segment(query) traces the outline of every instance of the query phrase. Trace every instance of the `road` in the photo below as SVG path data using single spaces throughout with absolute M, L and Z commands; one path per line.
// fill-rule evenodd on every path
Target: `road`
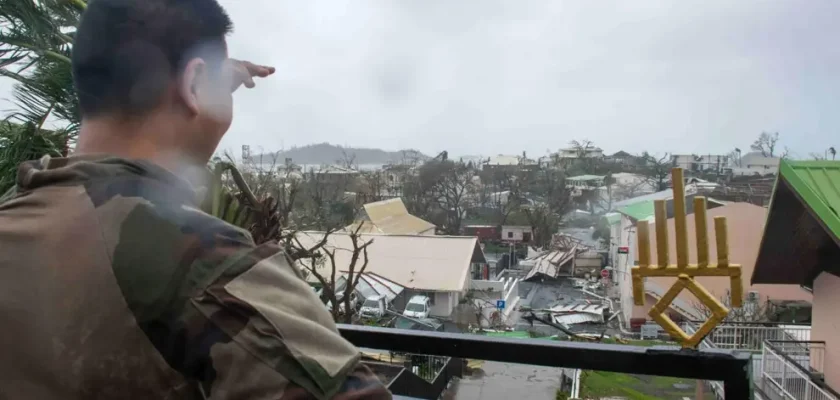
M 511 399 L 522 400 L 540 400 L 555 399 L 557 390 L 560 386 L 560 369 L 528 365 L 494 362 L 487 361 L 481 368 L 483 374 L 479 372 L 470 377 L 465 377 L 457 383 L 454 399 L 461 400 L 507 400 Z

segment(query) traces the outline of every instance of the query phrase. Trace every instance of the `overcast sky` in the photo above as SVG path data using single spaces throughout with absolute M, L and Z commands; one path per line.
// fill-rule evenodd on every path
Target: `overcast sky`
M 268 150 L 320 142 L 389 149 L 416 148 L 431 155 L 443 150 L 460 155 L 527 152 L 535 156 L 566 146 L 571 139 L 590 139 L 610 153 L 616 150 L 691 153 L 727 152 L 738 146 L 744 150 L 761 131 L 779 131 L 783 142 L 801 157 L 840 144 L 840 45 L 839 2 L 835 0 L 780 1 L 679 1 L 441 0 L 221 0 L 235 22 L 235 32 L 228 41 L 232 56 L 277 66 L 279 72 L 253 90 L 237 92 L 234 125 L 222 143 L 222 148 L 237 149 L 243 144 Z

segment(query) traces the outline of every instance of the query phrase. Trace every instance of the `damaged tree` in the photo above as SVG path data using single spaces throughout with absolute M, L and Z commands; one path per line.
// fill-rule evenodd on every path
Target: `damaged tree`
M 302 257 L 299 263 L 307 273 L 315 278 L 322 285 L 321 298 L 324 303 L 331 305 L 331 312 L 334 320 L 346 323 L 351 323 L 356 311 L 355 304 L 353 304 L 354 293 L 361 277 L 365 272 L 369 262 L 368 247 L 374 243 L 373 239 L 365 240 L 361 233 L 364 221 L 356 226 L 353 231 L 347 234 L 350 238 L 352 249 L 326 246 L 329 233 L 325 233 L 318 243 L 309 248 L 317 248 Z M 335 255 L 341 251 L 351 252 L 349 262 L 346 266 L 340 265 L 340 258 Z M 306 248 L 295 235 L 293 248 Z M 345 277 L 342 285 L 340 281 L 341 276 Z M 345 271 L 340 270 L 346 267 Z

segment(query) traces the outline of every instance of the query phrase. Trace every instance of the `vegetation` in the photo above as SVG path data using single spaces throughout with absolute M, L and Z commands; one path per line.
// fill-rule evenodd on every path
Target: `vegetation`
M 0 75 L 16 81 L 13 94 L 17 110 L 7 116 L 0 128 L 0 193 L 9 189 L 13 185 L 18 163 L 46 155 L 66 155 L 78 132 L 80 119 L 78 113 L 77 98 L 73 89 L 70 56 L 72 37 L 86 3 L 81 0 L 8 0 L 0 5 Z M 44 129 L 49 120 L 58 120 L 58 128 Z
M 692 379 L 677 378 L 618 373 L 601 371 L 584 371 L 581 375 L 581 398 L 598 398 L 612 396 L 622 396 L 632 400 L 664 400 L 681 399 L 685 397 L 694 398 L 695 390 L 697 381 Z M 712 399 L 713 395 L 707 395 L 707 399 Z M 684 389 L 677 388 L 684 387 Z
M 775 151 L 779 137 L 779 132 L 773 133 L 762 132 L 756 140 L 750 146 L 752 150 L 760 152 L 763 156 L 768 157 L 772 157 L 776 156 Z

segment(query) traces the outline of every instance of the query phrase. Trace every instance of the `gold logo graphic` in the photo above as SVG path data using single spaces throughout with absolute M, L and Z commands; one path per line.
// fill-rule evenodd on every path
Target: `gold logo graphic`
M 650 317 L 655 321 L 679 343 L 685 348 L 694 348 L 730 313 L 727 308 L 693 278 L 698 277 L 729 277 L 731 288 L 731 303 L 733 307 L 741 307 L 743 298 L 742 293 L 741 266 L 729 264 L 727 229 L 725 217 L 715 217 L 714 222 L 717 256 L 717 263 L 709 264 L 709 251 L 706 214 L 707 208 L 706 197 L 695 197 L 693 201 L 696 233 L 697 255 L 697 265 L 688 264 L 689 253 L 687 237 L 685 191 L 682 168 L 673 168 L 672 172 L 674 217 L 676 238 L 676 264 L 669 264 L 668 232 L 666 200 L 658 200 L 654 201 L 657 256 L 658 265 L 651 265 L 649 221 L 637 221 L 639 264 L 631 269 L 634 303 L 643 307 L 645 298 L 644 282 L 646 277 L 676 277 L 677 281 L 654 305 L 649 312 Z M 695 295 L 700 302 L 710 310 L 712 315 L 692 336 L 688 336 L 665 312 L 676 297 L 685 288 Z

